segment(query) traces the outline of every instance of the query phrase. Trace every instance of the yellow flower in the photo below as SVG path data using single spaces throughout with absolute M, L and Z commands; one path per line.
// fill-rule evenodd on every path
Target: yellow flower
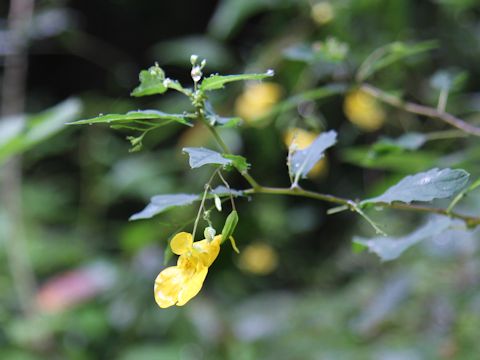
M 281 96 L 281 87 L 274 83 L 259 83 L 257 84 L 249 85 L 241 95 L 236 99 L 235 106 L 235 111 L 237 115 L 244 119 L 247 123 L 251 123 L 255 120 L 268 113 L 271 109 L 279 100 Z
M 307 131 L 303 129 L 299 128 L 289 128 L 284 134 L 284 142 L 287 147 L 290 147 L 293 142 L 295 143 L 296 147 L 300 150 L 304 149 L 310 145 L 315 140 L 318 135 L 313 132 Z M 325 155 L 320 161 L 316 163 L 309 173 L 311 177 L 323 176 L 327 174 L 328 168 L 328 161 Z
M 249 272 L 259 275 L 266 275 L 271 273 L 277 268 L 278 264 L 278 257 L 276 252 L 270 245 L 263 243 L 258 242 L 249 245 L 243 250 L 240 256 L 239 265 L 241 268 Z
M 156 302 L 162 308 L 166 308 L 175 305 L 182 306 L 195 296 L 196 296 L 201 289 L 209 268 L 218 255 L 220 250 L 221 235 L 215 236 L 212 241 L 205 240 L 193 242 L 193 234 L 182 232 L 175 235 L 171 241 L 170 246 L 173 253 L 179 255 L 176 266 L 172 266 L 165 269 L 158 275 L 155 281 L 154 292 Z
M 383 126 L 385 119 L 385 112 L 375 98 L 361 90 L 356 90 L 347 94 L 344 103 L 344 111 L 348 119 L 354 124 L 363 130 L 368 131 L 375 131 Z

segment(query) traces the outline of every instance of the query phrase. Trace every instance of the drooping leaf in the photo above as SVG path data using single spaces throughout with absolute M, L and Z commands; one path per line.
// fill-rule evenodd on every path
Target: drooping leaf
M 117 124 L 132 123 L 143 120 L 153 120 L 153 123 L 163 124 L 171 122 L 177 122 L 186 125 L 191 125 L 183 114 L 170 114 L 155 110 L 139 110 L 137 111 L 131 111 L 125 114 L 114 114 L 100 115 L 94 118 L 76 121 L 68 124 L 76 125 L 104 123 L 108 124 L 113 123 Z
M 26 151 L 57 133 L 65 128 L 65 123 L 72 120 L 79 115 L 82 107 L 80 100 L 72 98 L 64 101 L 56 106 L 37 115 L 33 115 L 29 116 L 25 119 L 19 117 L 6 119 L 1 122 L 0 137 L 0 163 L 9 157 Z
M 152 217 L 173 207 L 189 205 L 196 201 L 200 199 L 200 195 L 190 194 L 169 194 L 167 195 L 157 195 L 151 198 L 150 203 L 141 211 L 132 215 L 129 220 L 147 219 Z
M 402 237 L 386 237 L 382 236 L 369 239 L 358 237 L 353 238 L 354 243 L 359 244 L 368 248 L 370 252 L 376 253 L 380 257 L 382 261 L 389 261 L 397 258 L 406 250 L 415 244 L 428 238 L 439 235 L 454 224 L 458 222 L 447 217 L 434 217 L 428 222 L 410 234 Z
M 250 74 L 228 75 L 217 75 L 215 74 L 210 76 L 203 79 L 199 87 L 201 91 L 206 91 L 217 90 L 223 88 L 226 83 L 238 81 L 257 80 L 261 80 L 265 78 L 274 76 L 274 70 L 268 70 L 267 72 L 259 74 Z
M 450 197 L 462 189 L 467 183 L 470 175 L 465 171 L 461 169 L 441 169 L 435 168 L 428 171 L 408 176 L 395 185 L 389 188 L 386 192 L 379 196 L 362 201 L 361 205 L 372 203 L 390 203 L 397 201 L 407 203 L 414 201 L 431 201 L 435 199 L 441 199 Z
M 198 168 L 205 165 L 210 164 L 220 165 L 224 166 L 232 164 L 232 160 L 226 158 L 219 153 L 215 151 L 205 148 L 201 147 L 201 148 L 188 147 L 182 149 L 182 151 L 188 153 L 189 157 L 189 164 L 191 168 Z
M 307 175 L 316 163 L 323 158 L 325 150 L 336 143 L 337 133 L 333 130 L 320 134 L 313 142 L 310 146 L 302 150 L 295 150 L 290 159 L 290 174 L 292 178 L 298 179 L 307 177 Z M 294 146 L 294 141 L 291 146 Z

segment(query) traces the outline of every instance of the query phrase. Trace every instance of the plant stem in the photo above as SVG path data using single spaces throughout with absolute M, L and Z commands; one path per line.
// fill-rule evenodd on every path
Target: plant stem
M 360 208 L 359 204 L 352 200 L 328 194 L 324 194 L 305 190 L 298 188 L 277 188 L 258 186 L 260 187 L 248 189 L 243 191 L 245 195 L 262 194 L 284 195 L 305 197 L 327 202 L 344 205 L 346 210 L 348 209 L 359 212 L 354 208 L 356 207 Z M 379 203 L 375 205 L 393 209 L 436 214 L 447 216 L 464 221 L 469 227 L 475 227 L 480 225 L 480 217 L 475 217 L 459 214 L 454 212 L 450 212 L 446 209 L 429 207 L 411 204 L 395 203 L 390 204 L 386 203 Z
M 418 104 L 412 102 L 404 101 L 401 99 L 384 91 L 369 84 L 362 84 L 361 89 L 372 96 L 390 105 L 408 112 L 432 118 L 438 119 L 469 134 L 480 136 L 480 128 L 474 126 L 455 116 L 445 112 L 434 108 Z

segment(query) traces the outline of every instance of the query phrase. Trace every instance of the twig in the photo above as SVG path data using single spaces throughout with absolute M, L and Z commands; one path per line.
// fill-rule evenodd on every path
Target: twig
M 437 109 L 430 107 L 403 100 L 369 84 L 362 84 L 361 89 L 372 96 L 390 105 L 411 113 L 438 119 L 444 122 L 469 134 L 480 136 L 480 128 L 476 127 L 453 115 Z
M 342 211 L 349 209 L 353 211 L 357 211 L 352 204 L 356 204 L 356 206 L 360 207 L 360 205 L 352 200 L 331 195 L 308 191 L 298 188 L 274 188 L 261 186 L 255 189 L 251 188 L 243 191 L 243 193 L 247 195 L 260 194 L 271 194 L 306 197 L 332 203 L 343 205 Z M 452 212 L 450 212 L 446 209 L 423 206 L 411 204 L 397 203 L 387 204 L 389 203 L 378 203 L 377 206 L 399 210 L 437 214 L 447 216 L 464 221 L 469 227 L 475 227 L 480 225 L 480 217 L 475 217 Z

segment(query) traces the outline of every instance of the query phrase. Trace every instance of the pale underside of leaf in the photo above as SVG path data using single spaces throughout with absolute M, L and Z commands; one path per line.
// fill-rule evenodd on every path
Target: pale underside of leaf
M 428 238 L 437 236 L 452 226 L 461 226 L 461 222 L 445 217 L 434 217 L 428 222 L 413 232 L 403 237 L 378 237 L 367 239 L 359 237 L 355 237 L 353 241 L 356 243 L 367 247 L 369 251 L 378 255 L 382 261 L 388 261 L 396 259 L 405 251 L 412 246 Z
M 320 134 L 313 142 L 310 146 L 302 150 L 298 150 L 294 151 L 290 159 L 290 174 L 294 179 L 305 178 L 316 163 L 323 158 L 325 150 L 336 143 L 337 133 L 332 130 Z M 295 146 L 295 142 L 293 142 L 291 146 Z
M 427 202 L 436 199 L 449 198 L 459 191 L 464 188 L 467 183 L 470 175 L 465 171 L 461 169 L 441 169 L 435 168 L 428 171 L 408 176 L 395 185 L 389 188 L 386 192 L 379 196 L 362 201 L 362 205 L 370 203 L 391 203 L 395 201 L 410 203 L 413 201 L 420 201 Z

